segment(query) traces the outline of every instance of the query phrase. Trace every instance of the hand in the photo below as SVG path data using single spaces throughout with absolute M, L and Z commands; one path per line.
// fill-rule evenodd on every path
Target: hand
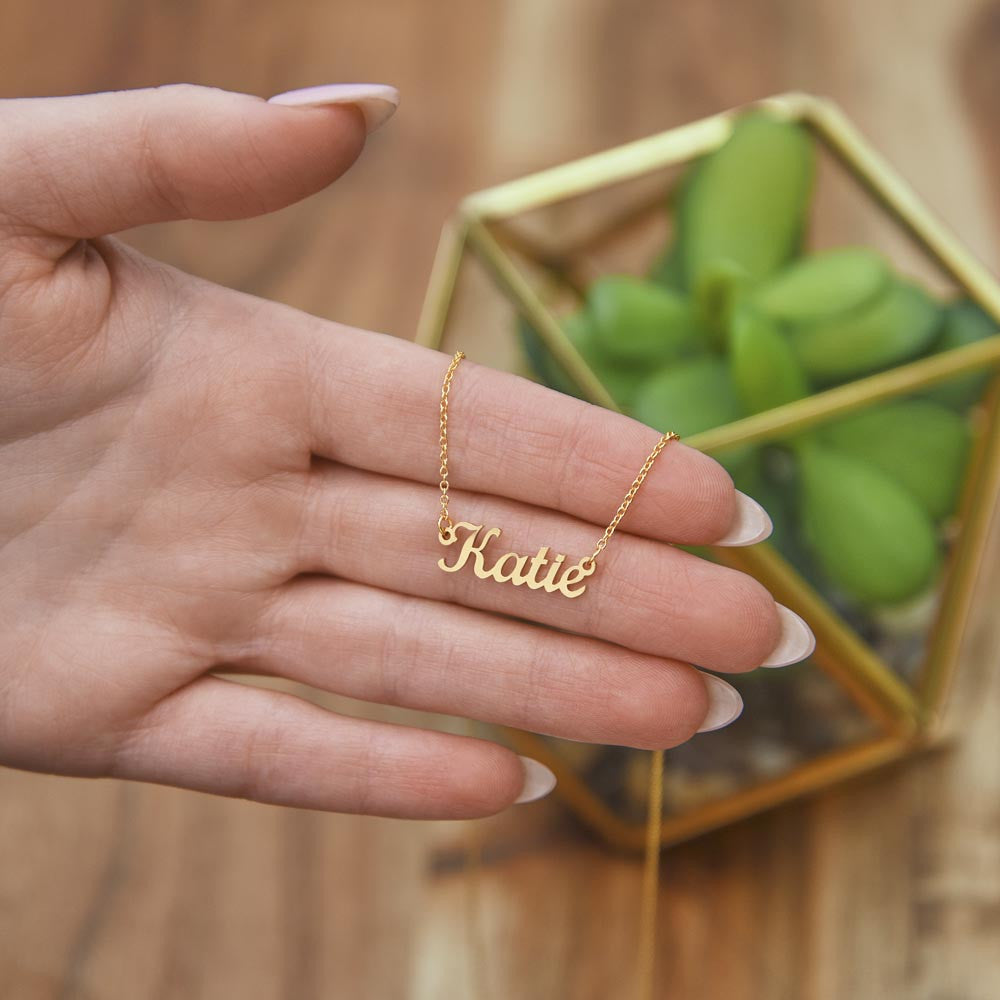
M 0 101 L 0 764 L 71 775 L 117 776 L 302 807 L 409 817 L 462 817 L 489 814 L 544 790 L 545 770 L 488 741 L 340 716 L 290 694 L 227 679 L 225 673 L 277 675 L 353 698 L 459 715 L 580 740 L 665 748 L 731 719 L 741 706 L 733 688 L 688 664 L 729 672 L 800 659 L 812 649 L 809 630 L 753 580 L 667 544 L 753 541 L 770 530 L 767 518 L 710 458 L 675 442 L 662 455 L 580 600 L 440 572 L 436 522 L 438 397 L 448 357 L 393 338 L 345 327 L 211 284 L 144 257 L 107 234 L 157 220 L 238 218 L 278 209 L 327 185 L 356 159 L 365 141 L 365 120 L 356 104 L 290 108 L 245 95 L 182 85 L 77 97 Z M 628 419 L 466 360 L 456 378 L 451 403 L 452 510 L 462 519 L 503 526 L 505 547 L 532 553 L 543 543 L 576 555 L 590 551 L 658 434 Z

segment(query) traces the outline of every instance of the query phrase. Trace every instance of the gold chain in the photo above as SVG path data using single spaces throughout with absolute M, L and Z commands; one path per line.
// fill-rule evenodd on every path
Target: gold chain
M 457 367 L 465 356 L 464 352 L 458 351 L 454 356 L 444 377 L 441 393 L 439 421 L 440 464 L 439 468 L 440 482 L 440 514 L 438 520 L 438 530 L 442 536 L 453 527 L 448 508 L 449 496 L 448 465 L 448 408 L 451 383 Z
M 646 840 L 637 953 L 637 1000 L 652 1000 L 655 985 L 657 910 L 659 890 L 659 865 L 661 846 L 664 753 L 660 750 L 652 752 L 646 831 Z M 448 422 L 450 389 L 454 375 L 465 354 L 459 350 L 453 357 L 443 379 L 439 411 L 440 479 L 440 513 L 438 519 L 438 531 L 445 543 L 453 536 L 453 523 L 449 513 Z M 630 507 L 658 457 L 668 443 L 680 438 L 674 431 L 662 436 L 649 454 L 591 555 L 580 561 L 581 566 L 593 565 L 607 546 Z M 475 880 L 481 865 L 482 844 L 476 837 L 474 854 L 470 849 L 470 877 Z M 474 881 L 471 887 L 470 902 L 474 924 L 479 928 L 480 902 Z M 486 950 L 484 946 L 478 950 L 477 958 L 483 963 Z M 482 997 L 482 980 L 476 984 L 476 993 Z M 480 963 L 475 970 L 480 974 L 484 971 Z
M 679 435 L 672 431 L 663 435 L 648 456 L 613 518 L 587 561 L 593 563 L 607 545 L 621 521 L 627 512 L 645 479 L 649 473 L 656 459 L 669 441 L 678 439 Z
M 440 479 L 440 513 L 438 519 L 438 530 L 443 538 L 453 526 L 449 511 L 448 428 L 449 396 L 454 375 L 460 363 L 467 356 L 459 350 L 453 357 L 443 379 L 439 411 Z M 593 564 L 606 547 L 637 495 L 658 456 L 670 441 L 679 439 L 679 435 L 671 431 L 661 437 L 646 459 L 615 514 L 590 556 L 581 561 L 584 565 Z

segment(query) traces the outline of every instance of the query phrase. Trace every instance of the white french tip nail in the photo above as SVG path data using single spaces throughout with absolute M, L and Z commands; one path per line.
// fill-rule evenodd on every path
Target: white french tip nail
M 777 608 L 781 622 L 781 633 L 776 647 L 761 666 L 771 668 L 781 667 L 802 661 L 812 654 L 815 649 L 816 641 L 812 631 L 803 619 L 790 609 L 779 604 Z
M 524 783 L 520 794 L 513 804 L 522 804 L 537 800 L 549 794 L 554 788 L 556 784 L 556 778 L 554 774 L 549 768 L 535 760 L 521 755 L 520 759 L 524 770 Z
M 743 711 L 743 698 L 733 686 L 714 674 L 702 673 L 709 698 L 709 707 L 698 733 L 706 733 L 720 729 L 736 720 Z
M 713 544 L 720 546 L 744 546 L 754 544 L 764 540 L 771 535 L 773 528 L 772 522 L 768 514 L 757 501 L 740 491 L 736 491 L 736 513 L 734 521 L 726 535 Z
M 270 97 L 268 103 L 302 107 L 317 107 L 340 104 L 354 104 L 360 109 L 365 119 L 367 133 L 372 133 L 387 121 L 397 109 L 400 98 L 399 91 L 393 86 L 381 84 L 326 84 L 289 91 Z

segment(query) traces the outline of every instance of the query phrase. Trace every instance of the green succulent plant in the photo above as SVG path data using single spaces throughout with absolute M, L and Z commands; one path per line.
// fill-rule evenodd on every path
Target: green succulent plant
M 798 400 L 812 393 L 935 352 L 949 350 L 997 333 L 996 325 L 978 306 L 966 301 L 942 302 L 918 283 L 895 272 L 888 261 L 872 248 L 852 246 L 809 252 L 804 249 L 814 177 L 814 148 L 809 134 L 799 126 L 757 110 L 738 119 L 726 144 L 691 166 L 671 198 L 675 235 L 654 260 L 646 277 L 607 274 L 590 285 L 580 310 L 562 319 L 568 337 L 622 409 L 655 428 L 687 436 Z M 972 445 L 968 413 L 982 395 L 986 375 L 963 375 L 910 398 L 873 406 L 768 446 L 743 446 L 719 456 L 740 488 L 764 501 L 776 525 L 772 542 L 795 564 L 856 605 L 878 610 L 905 603 L 934 586 L 942 563 L 943 525 L 954 513 Z M 521 320 L 519 334 L 538 379 L 563 392 L 580 393 L 530 325 Z

